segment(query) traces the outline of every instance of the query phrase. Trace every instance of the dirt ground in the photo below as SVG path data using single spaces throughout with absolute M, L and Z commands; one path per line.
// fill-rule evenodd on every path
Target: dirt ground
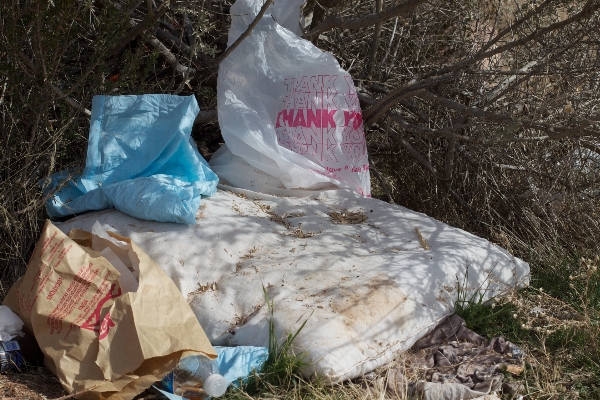
M 39 368 L 21 373 L 16 373 L 0 374 L 0 400 L 65 400 L 73 398 L 73 396 L 64 391 L 57 378 L 44 368 Z M 158 392 L 150 389 L 137 396 L 135 400 L 144 400 L 165 399 Z
M 27 399 L 37 400 L 58 399 L 67 395 L 57 379 L 49 372 L 43 368 L 38 368 L 40 369 L 22 373 L 9 373 L 0 375 L 0 400 Z

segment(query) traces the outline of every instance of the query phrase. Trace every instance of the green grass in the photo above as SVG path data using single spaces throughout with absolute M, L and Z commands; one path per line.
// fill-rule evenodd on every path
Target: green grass
M 269 355 L 260 373 L 255 372 L 249 377 L 248 381 L 242 384 L 239 389 L 234 390 L 229 393 L 227 398 L 233 399 L 238 398 L 248 398 L 247 396 L 260 396 L 266 393 L 272 392 L 275 387 L 288 391 L 304 383 L 300 373 L 301 368 L 306 365 L 304 353 L 295 354 L 293 344 L 296 338 L 304 328 L 308 319 L 304 321 L 294 334 L 288 333 L 282 341 L 277 338 L 274 314 L 274 305 L 273 300 L 269 298 L 266 288 L 263 285 L 263 290 L 269 314 L 268 322 L 269 326 L 269 341 L 268 345 Z

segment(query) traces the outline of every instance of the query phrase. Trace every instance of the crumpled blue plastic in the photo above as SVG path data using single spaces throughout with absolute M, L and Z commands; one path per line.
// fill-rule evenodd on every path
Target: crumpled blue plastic
M 260 372 L 268 357 L 268 349 L 263 347 L 244 346 L 232 347 L 213 346 L 218 355 L 212 364 L 218 367 L 218 373 L 222 375 L 232 386 L 238 387 L 240 383 L 246 380 L 253 371 Z M 187 399 L 164 390 L 159 387 L 153 386 L 167 398 L 171 400 L 187 400 Z
M 48 214 L 52 217 L 68 216 L 92 210 L 99 210 L 113 207 L 136 218 L 168 222 L 195 224 L 195 216 L 203 196 L 212 196 L 216 191 L 218 179 L 200 154 L 190 136 L 194 120 L 199 111 L 199 107 L 193 95 L 187 97 L 161 94 L 148 94 L 125 96 L 94 96 L 92 103 L 92 114 L 85 169 L 81 175 L 74 176 L 65 170 L 52 175 L 50 183 L 43 188 L 46 194 L 58 189 L 46 203 Z
M 269 355 L 267 348 L 261 347 L 246 346 L 226 347 L 214 346 L 218 356 L 216 360 L 220 374 L 229 382 L 235 386 L 239 386 L 240 380 L 244 381 L 253 371 L 260 372 Z

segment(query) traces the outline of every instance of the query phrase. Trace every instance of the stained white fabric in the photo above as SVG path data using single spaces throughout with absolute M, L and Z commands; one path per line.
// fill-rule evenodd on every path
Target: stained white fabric
M 309 363 L 304 372 L 308 376 L 315 372 L 333 382 L 360 376 L 390 361 L 435 327 L 443 318 L 453 312 L 459 287 L 469 295 L 477 291 L 482 292 L 484 301 L 510 288 L 527 286 L 530 266 L 493 243 L 419 213 L 374 199 L 365 198 L 349 190 L 292 191 L 279 187 L 277 181 L 226 153 L 221 165 L 210 165 L 222 180 L 231 184 L 245 182 L 252 190 L 221 185 L 217 194 L 204 202 L 196 217 L 196 226 L 139 220 L 114 210 L 95 212 L 75 218 L 61 225 L 62 231 L 78 228 L 90 230 L 96 220 L 129 237 L 158 262 L 188 299 L 202 326 L 213 344 L 266 346 L 268 342 L 268 316 L 263 287 L 273 302 L 275 327 L 280 337 L 297 331 L 305 320 L 306 325 L 295 341 L 295 351 L 304 352 Z M 420 242 L 415 227 L 419 230 L 429 250 Z M 262 194 L 259 190 L 279 195 Z

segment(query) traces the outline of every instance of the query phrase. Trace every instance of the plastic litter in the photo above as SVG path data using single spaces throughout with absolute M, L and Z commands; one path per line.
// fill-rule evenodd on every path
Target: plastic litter
M 209 358 L 201 354 L 188 356 L 181 359 L 173 371 L 164 378 L 161 383 L 163 388 L 167 391 L 174 394 L 191 400 L 200 399 L 204 399 L 208 397 L 219 397 L 223 395 L 227 389 L 229 383 L 223 376 L 219 374 L 219 367 Z
M 254 167 L 276 178 L 287 188 L 320 189 L 335 186 L 352 190 L 366 197 L 370 196 L 369 164 L 359 101 L 351 76 L 341 68 L 333 56 L 320 50 L 310 42 L 295 35 L 299 30 L 299 7 L 305 0 L 276 0 L 249 36 L 220 64 L 218 80 L 218 113 L 222 135 L 230 151 Z M 263 0 L 238 0 L 231 8 L 232 21 L 227 44 L 232 44 L 255 18 L 263 4 Z
M 91 210 L 99 210 L 112 207 L 137 218 L 168 222 L 193 224 L 202 196 L 210 196 L 215 193 L 218 180 L 198 151 L 190 136 L 193 123 L 199 108 L 194 96 L 187 97 L 159 94 L 132 96 L 94 96 L 92 103 L 92 112 L 86 166 L 82 174 L 74 177 L 60 189 L 60 187 L 70 175 L 70 171 L 62 171 L 53 175 L 50 183 L 44 187 L 45 194 L 59 189 L 47 202 L 48 214 L 53 217 L 67 216 Z
M 0 373 L 11 371 L 17 371 L 21 372 L 23 366 L 33 366 L 31 367 L 41 366 L 43 362 L 43 354 L 33 335 L 26 334 L 23 336 L 16 336 L 13 340 L 5 341 L 0 341 Z
M 212 361 L 212 367 L 214 371 L 219 373 L 226 381 L 229 384 L 237 387 L 243 382 L 254 372 L 260 372 L 268 357 L 268 349 L 263 347 L 243 346 L 231 347 L 215 346 L 214 348 L 218 355 L 216 359 Z M 182 400 L 184 397 L 174 394 L 173 381 L 173 372 L 165 377 L 159 386 L 153 386 L 168 398 L 174 400 Z
M 244 346 L 231 347 L 215 346 L 214 347 L 219 357 L 214 361 L 218 368 L 219 373 L 229 382 L 236 387 L 249 376 L 253 371 L 257 372 L 261 372 L 262 368 L 268 357 L 268 349 L 264 347 Z
M 4 305 L 0 305 L 0 342 L 10 341 L 18 335 L 23 336 L 23 332 L 22 331 L 24 323 L 10 308 Z
M 40 365 L 43 359 L 43 355 L 37 343 L 32 335 L 23 333 L 24 322 L 7 305 L 0 305 L 0 373 L 7 371 L 18 370 L 23 366 L 24 360 L 33 366 Z
M 0 344 L 0 373 L 2 373 L 16 369 L 20 369 L 23 364 L 23 360 L 20 351 L 20 347 L 17 341 L 2 341 Z

